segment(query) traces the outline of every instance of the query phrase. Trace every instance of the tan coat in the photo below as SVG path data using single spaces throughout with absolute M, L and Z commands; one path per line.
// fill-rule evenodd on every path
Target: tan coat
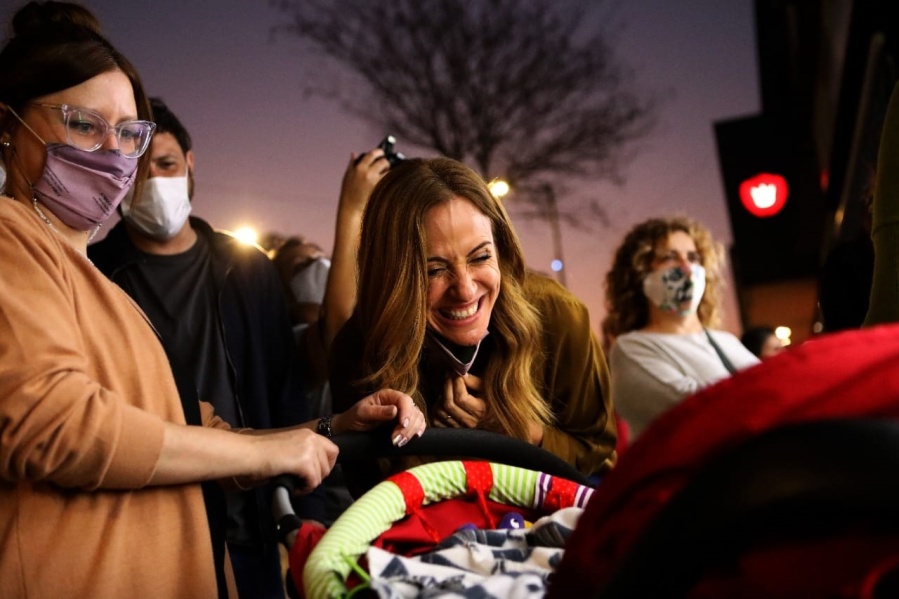
M 183 412 L 165 354 L 153 330 L 129 297 L 54 232 L 26 205 L 0 197 L 0 597 L 110 597 L 215 597 L 216 591 L 212 551 L 200 485 L 142 488 L 151 479 L 162 446 L 164 421 L 184 423 Z M 205 422 L 211 426 L 223 425 L 205 409 Z

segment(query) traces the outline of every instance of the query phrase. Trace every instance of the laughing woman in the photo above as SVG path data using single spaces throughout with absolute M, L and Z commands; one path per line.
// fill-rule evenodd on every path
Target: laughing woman
M 590 328 L 587 308 L 555 281 L 527 271 L 518 239 L 506 213 L 478 174 L 455 160 L 441 159 L 407 161 L 392 169 L 376 187 L 365 211 L 358 262 L 359 289 L 356 312 L 338 335 L 332 352 L 331 383 L 335 411 L 370 393 L 370 389 L 391 388 L 410 394 L 433 426 L 484 429 L 525 440 L 563 458 L 587 475 L 600 472 L 614 464 L 615 430 L 608 390 L 609 377 L 604 354 Z M 359 493 L 387 473 L 382 469 L 360 468 L 354 474 L 354 492 Z

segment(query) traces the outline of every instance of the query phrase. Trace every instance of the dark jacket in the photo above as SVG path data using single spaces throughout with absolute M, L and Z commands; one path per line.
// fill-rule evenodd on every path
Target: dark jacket
M 260 429 L 293 425 L 311 419 L 311 410 L 303 393 L 303 378 L 288 313 L 283 285 L 272 263 L 258 248 L 242 243 L 229 234 L 215 230 L 203 220 L 191 216 L 190 223 L 196 232 L 208 240 L 212 256 L 213 277 L 218 301 L 218 322 L 223 335 L 230 376 L 238 408 L 238 426 Z M 143 260 L 145 256 L 131 242 L 124 225 L 120 224 L 112 229 L 105 239 L 88 247 L 88 255 L 97 268 L 131 295 L 124 274 Z M 270 518 L 269 502 L 261 495 L 257 502 L 258 522 L 268 522 Z

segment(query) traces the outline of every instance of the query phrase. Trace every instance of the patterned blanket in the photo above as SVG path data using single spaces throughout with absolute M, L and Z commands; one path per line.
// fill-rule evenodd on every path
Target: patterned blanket
M 538 520 L 532 527 L 523 529 L 477 530 L 461 529 L 427 553 L 413 557 L 399 556 L 373 546 L 366 553 L 371 579 L 370 588 L 384 599 L 435 598 L 508 598 L 519 599 L 543 597 L 551 574 L 562 557 L 564 545 L 583 510 L 577 506 L 559 510 Z

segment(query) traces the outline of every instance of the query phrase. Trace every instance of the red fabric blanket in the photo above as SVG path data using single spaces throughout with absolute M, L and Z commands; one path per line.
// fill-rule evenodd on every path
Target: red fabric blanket
M 710 458 L 774 426 L 831 418 L 899 418 L 899 325 L 886 325 L 877 328 L 833 334 L 812 339 L 689 398 L 658 419 L 629 448 L 616 467 L 598 487 L 567 544 L 565 553 L 547 597 L 590 596 L 607 581 L 645 526 Z

